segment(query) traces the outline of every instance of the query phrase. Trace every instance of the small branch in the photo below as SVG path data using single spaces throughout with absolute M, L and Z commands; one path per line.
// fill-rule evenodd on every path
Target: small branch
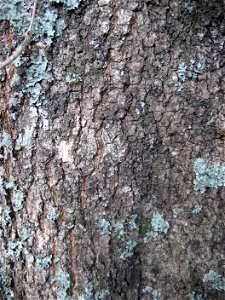
M 39 0 L 34 0 L 34 4 L 33 9 L 31 20 L 29 27 L 25 35 L 25 37 L 23 41 L 15 50 L 5 61 L 1 62 L 0 63 L 0 69 L 2 69 L 14 61 L 18 56 L 22 54 L 22 53 L 30 43 L 32 39 L 32 33 L 33 35 L 32 29 L 35 17 L 36 9 L 38 1 Z

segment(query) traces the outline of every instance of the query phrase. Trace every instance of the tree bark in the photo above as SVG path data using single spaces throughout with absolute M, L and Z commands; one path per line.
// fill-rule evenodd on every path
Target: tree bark
M 224 187 L 208 188 L 202 192 L 195 189 L 194 180 L 196 176 L 193 167 L 197 159 L 202 158 L 211 166 L 222 163 L 225 159 L 224 142 L 224 44 L 225 38 L 224 1 L 133 0 L 82 1 L 77 9 L 66 9 L 62 1 L 40 1 L 37 14 L 42 17 L 47 9 L 52 9 L 60 19 L 64 19 L 66 26 L 61 35 L 55 33 L 49 46 L 43 40 L 47 33 L 34 41 L 23 56 L 23 63 L 18 68 L 16 63 L 6 68 L 1 77 L 1 187 L 0 283 L 2 299 L 79 299 L 131 300 L 136 299 L 180 300 L 187 299 L 225 299 L 224 242 L 224 228 L 225 202 Z M 2 20 L 0 25 L 2 34 L 1 47 L 12 49 L 21 38 L 8 20 Z M 19 75 L 19 84 L 14 84 L 15 74 Z

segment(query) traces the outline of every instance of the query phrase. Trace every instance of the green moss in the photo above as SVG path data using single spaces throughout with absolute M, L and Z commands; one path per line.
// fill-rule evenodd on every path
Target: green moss
M 202 23 L 201 17 L 197 10 L 195 10 L 193 16 L 193 27 L 198 28 L 200 28 Z
M 77 63 L 72 63 L 70 67 L 71 71 L 71 73 L 82 73 L 83 69 L 83 66 L 81 64 Z
M 151 224 L 149 220 L 149 218 L 143 218 L 140 220 L 139 229 L 139 233 L 140 237 L 144 238 L 145 236 L 151 232 L 152 228 Z
M 87 30 L 82 28 L 80 30 L 79 28 L 78 37 L 79 35 L 79 40 L 82 41 L 86 38 L 87 34 Z
M 102 76 L 102 74 L 100 73 L 95 73 L 94 75 L 94 79 L 95 81 L 99 81 Z

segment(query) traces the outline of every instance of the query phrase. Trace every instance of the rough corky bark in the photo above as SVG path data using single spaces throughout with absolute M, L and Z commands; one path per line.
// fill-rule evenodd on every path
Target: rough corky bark
M 59 3 L 50 4 L 66 22 L 67 26 L 60 37 L 55 37 L 49 49 L 35 40 L 24 55 L 26 59 L 22 67 L 10 66 L 3 75 L 1 84 L 2 172 L 1 180 L 5 190 L 1 197 L 1 260 L 0 283 L 2 299 L 110 299 L 114 300 L 153 299 L 165 300 L 196 299 L 225 299 L 225 280 L 218 275 L 224 276 L 224 224 L 225 204 L 224 187 L 209 188 L 203 193 L 194 190 L 193 182 L 195 177 L 193 166 L 197 158 L 204 158 L 210 166 L 225 160 L 224 141 L 224 42 L 225 38 L 224 1 L 134 0 L 99 0 L 81 2 L 77 10 L 67 10 Z M 24 92 L 21 87 L 26 78 L 26 71 L 33 56 L 48 57 L 48 68 L 54 80 L 40 79 L 42 92 L 39 102 L 31 101 L 32 95 Z M 1 21 L 1 28 L 5 41 L 11 49 L 16 35 L 11 30 L 10 23 Z M 15 87 L 9 84 L 16 72 L 21 74 L 21 84 Z M 217 283 L 204 277 L 211 271 L 217 273 Z M 23 203 L 15 204 L 15 195 L 20 196 L 18 190 L 24 194 Z M 39 5 L 39 15 L 44 8 Z M 7 133 L 11 136 L 6 143 Z M 25 132 L 29 141 L 25 141 Z

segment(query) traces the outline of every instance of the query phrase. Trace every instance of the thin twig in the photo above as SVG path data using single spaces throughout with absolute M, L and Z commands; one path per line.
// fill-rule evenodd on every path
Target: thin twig
M 34 0 L 33 10 L 30 24 L 28 29 L 26 33 L 25 32 L 25 37 L 23 41 L 15 50 L 4 62 L 0 62 L 0 69 L 2 69 L 14 61 L 26 48 L 30 43 L 32 39 L 32 33 L 33 35 L 32 29 L 35 17 L 36 9 L 38 1 L 39 0 Z

